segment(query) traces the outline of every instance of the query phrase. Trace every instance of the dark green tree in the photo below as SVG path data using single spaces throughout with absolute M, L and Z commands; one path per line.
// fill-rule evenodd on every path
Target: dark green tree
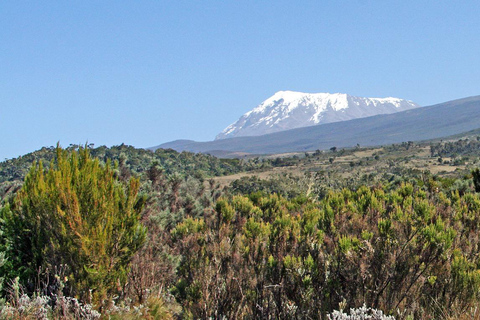
M 480 169 L 478 168 L 477 168 L 473 170 L 472 171 L 473 180 L 475 189 L 476 192 L 480 192 Z

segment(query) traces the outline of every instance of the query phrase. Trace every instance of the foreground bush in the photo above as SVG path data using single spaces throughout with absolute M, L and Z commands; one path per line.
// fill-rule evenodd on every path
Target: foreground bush
M 145 230 L 139 222 L 139 215 L 142 206 L 137 197 L 139 181 L 131 178 L 126 186 L 118 181 L 114 168 L 108 163 L 104 166 L 90 157 L 88 149 L 81 148 L 70 153 L 57 147 L 55 160 L 46 171 L 41 162 L 33 165 L 21 189 L 16 196 L 2 211 L 4 235 L 10 276 L 19 276 L 22 284 L 30 293 L 41 289 L 46 295 L 56 294 L 60 290 L 70 296 L 77 297 L 86 302 L 100 303 L 121 292 L 126 279 L 132 257 L 144 242 Z

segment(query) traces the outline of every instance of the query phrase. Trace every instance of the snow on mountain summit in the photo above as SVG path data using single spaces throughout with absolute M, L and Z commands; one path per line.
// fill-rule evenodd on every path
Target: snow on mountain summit
M 254 136 L 303 127 L 372 116 L 376 115 L 393 113 L 419 107 L 419 105 L 411 101 L 397 98 L 367 98 L 351 96 L 347 94 L 337 93 L 333 94 L 327 93 L 306 93 L 290 91 L 279 91 L 252 110 L 244 114 L 240 119 L 223 130 L 215 139 L 220 139 L 243 136 Z

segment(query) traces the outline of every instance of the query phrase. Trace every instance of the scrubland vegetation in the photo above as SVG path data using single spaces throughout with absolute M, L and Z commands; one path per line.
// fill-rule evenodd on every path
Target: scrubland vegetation
M 148 151 L 126 146 L 111 147 L 73 146 L 66 148 L 45 148 L 22 157 L 0 163 L 0 274 L 2 282 L 0 319 L 138 319 L 411 319 L 480 319 L 480 198 L 479 145 L 475 137 L 456 141 L 418 144 L 409 142 L 379 148 L 319 151 L 311 153 L 252 157 L 240 159 L 218 159 L 212 156 L 167 150 Z

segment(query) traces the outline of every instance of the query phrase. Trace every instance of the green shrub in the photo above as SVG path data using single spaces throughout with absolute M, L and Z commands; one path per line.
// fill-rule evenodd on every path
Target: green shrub
M 108 163 L 103 167 L 96 158 L 91 160 L 88 149 L 84 148 L 69 153 L 57 146 L 55 162 L 54 160 L 46 171 L 41 162 L 34 163 L 21 189 L 14 200 L 2 210 L 6 237 L 12 242 L 8 255 L 19 275 L 22 283 L 30 292 L 40 289 L 53 293 L 63 287 L 69 295 L 81 298 L 81 300 L 99 303 L 121 290 L 126 280 L 131 258 L 144 241 L 146 231 L 139 222 L 141 203 L 137 197 L 139 181 L 131 178 L 125 186 L 116 179 L 115 169 Z

